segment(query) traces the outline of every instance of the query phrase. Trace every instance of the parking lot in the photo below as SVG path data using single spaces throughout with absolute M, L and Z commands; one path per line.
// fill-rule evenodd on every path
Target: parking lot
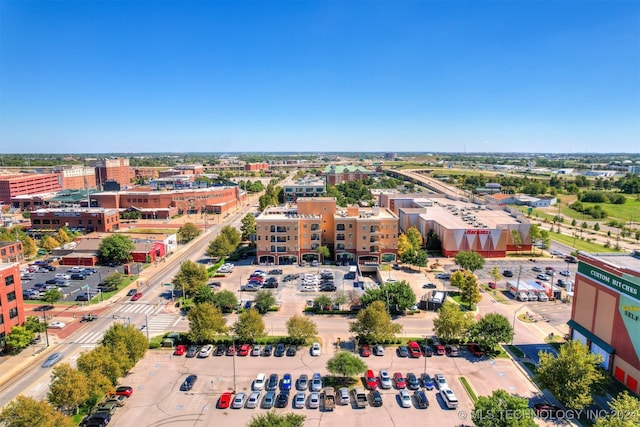
M 383 407 L 367 406 L 363 409 L 357 409 L 352 405 L 337 405 L 333 412 L 324 412 L 317 409 L 292 409 L 292 399 L 296 392 L 295 381 L 302 373 L 311 378 L 316 372 L 327 376 L 326 362 L 335 352 L 334 347 L 322 348 L 322 354 L 317 357 L 311 356 L 308 348 L 302 348 L 294 357 L 211 356 L 204 358 L 187 358 L 183 355 L 175 357 L 170 350 L 152 350 L 121 383 L 134 387 L 134 392 L 125 407 L 118 409 L 112 421 L 114 426 L 207 425 L 235 426 L 246 425 L 253 415 L 266 411 L 262 408 L 218 409 L 217 402 L 222 393 L 233 390 L 250 394 L 253 381 L 259 373 L 276 373 L 280 379 L 287 373 L 291 374 L 293 382 L 287 407 L 276 411 L 282 413 L 291 411 L 307 416 L 305 425 L 338 426 L 349 425 L 358 426 L 416 424 L 416 416 L 428 417 L 429 423 L 445 426 L 457 426 L 466 422 L 473 405 L 459 379 L 463 374 L 478 395 L 490 394 L 493 389 L 500 388 L 524 397 L 535 397 L 536 391 L 530 383 L 508 359 L 492 360 L 474 357 L 464 349 L 459 357 L 435 356 L 427 358 L 402 358 L 397 356 L 394 348 L 387 348 L 384 356 L 373 356 L 361 359 L 377 374 L 384 368 L 391 374 L 399 372 L 405 376 L 410 372 L 420 375 L 424 369 L 432 376 L 438 373 L 443 374 L 459 400 L 459 407 L 453 411 L 447 408 L 435 389 L 425 391 L 429 401 L 428 409 L 418 409 L 414 399 L 410 408 L 402 408 L 398 399 L 399 391 L 395 389 L 380 390 L 383 398 Z M 197 375 L 198 379 L 190 391 L 180 391 L 180 386 L 188 375 Z M 260 402 L 266 394 L 262 390 Z
M 43 268 L 39 268 L 34 272 L 30 274 L 31 279 L 26 278 L 22 278 L 22 286 L 25 299 L 36 300 L 38 298 L 28 298 L 24 293 L 31 289 L 43 291 L 47 290 L 46 285 L 51 289 L 59 289 L 63 295 L 62 301 L 76 301 L 79 294 L 88 294 L 89 298 L 99 295 L 101 291 L 98 285 L 105 278 L 110 274 L 116 271 L 122 272 L 123 267 L 111 267 L 101 266 L 89 267 L 96 271 L 93 273 L 79 271 L 85 267 L 79 266 L 80 267 L 51 264 L 56 269 L 52 271 Z M 137 273 L 138 264 L 133 264 L 133 272 Z M 79 273 L 83 275 L 85 279 L 80 279 Z M 57 279 L 57 283 L 52 282 Z

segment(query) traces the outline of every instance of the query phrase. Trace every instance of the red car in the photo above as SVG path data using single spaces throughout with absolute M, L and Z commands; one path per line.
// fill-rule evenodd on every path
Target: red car
M 446 353 L 445 346 L 440 344 L 439 344 L 435 346 L 435 353 L 438 355 L 443 355 Z
M 484 353 L 481 349 L 479 345 L 476 343 L 472 343 L 468 345 L 468 347 L 471 353 L 475 356 L 480 357 L 484 355 Z
M 361 357 L 370 357 L 371 355 L 371 351 L 369 346 L 368 345 L 365 345 L 361 346 Z
M 129 397 L 131 396 L 133 392 L 133 388 L 128 386 L 118 386 L 113 394 L 118 395 Z
M 378 382 L 377 378 L 372 370 L 368 370 L 366 374 L 366 385 L 369 390 L 374 390 L 378 387 Z
M 234 345 L 230 345 L 227 349 L 227 351 L 226 355 L 228 356 L 232 356 L 236 354 L 236 347 Z
M 406 387 L 406 381 L 402 374 L 398 372 L 395 372 L 393 376 L 394 382 L 397 390 L 398 389 L 405 389 Z
M 184 345 L 179 345 L 175 347 L 174 355 L 178 355 L 176 356 L 183 355 L 186 351 L 186 346 Z
M 225 409 L 229 408 L 232 398 L 232 393 L 230 392 L 224 392 L 220 397 L 218 401 L 218 408 L 221 409 Z
M 488 287 L 492 289 L 496 289 L 497 287 L 496 283 L 494 281 L 490 281 L 489 283 L 488 281 Z
M 143 295 L 142 292 L 137 292 L 131 297 L 131 301 L 135 301 L 139 300 L 142 296 Z
M 242 344 L 239 350 L 238 351 L 238 356 L 246 356 L 249 354 L 251 347 L 249 344 Z

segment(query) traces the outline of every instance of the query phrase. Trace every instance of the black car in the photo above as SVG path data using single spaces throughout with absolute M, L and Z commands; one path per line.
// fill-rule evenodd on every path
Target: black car
M 71 275 L 71 279 L 74 280 L 85 280 L 86 278 L 85 274 L 77 273 L 75 273 Z
M 55 271 L 58 269 L 54 266 L 49 265 L 45 267 L 47 270 L 51 271 Z
M 283 343 L 279 343 L 276 348 L 274 354 L 275 357 L 280 357 L 284 356 L 285 352 L 285 346 Z
M 81 293 L 76 296 L 75 301 L 89 301 L 89 295 L 85 293 Z
M 87 416 L 83 419 L 80 425 L 82 427 L 105 426 L 110 422 L 111 416 L 109 413 L 95 413 Z
M 222 356 L 225 354 L 226 350 L 226 348 L 224 344 L 218 344 L 215 351 L 215 356 Z
M 423 345 L 422 348 L 422 352 L 424 357 L 432 357 L 433 355 L 433 349 L 428 345 Z
M 180 388 L 181 391 L 188 391 L 192 389 L 194 385 L 197 380 L 197 375 L 189 375 L 182 384 Z
M 267 344 L 264 348 L 262 354 L 262 356 L 267 357 L 271 356 L 273 351 L 273 347 L 271 344 Z
M 414 395 L 417 406 L 422 409 L 425 409 L 429 407 L 429 403 L 428 399 L 426 395 L 422 390 L 417 390 L 419 391 L 415 391 Z
M 294 345 L 290 345 L 287 350 L 286 352 L 286 356 L 291 357 L 295 356 L 297 353 L 297 347 Z
M 333 292 L 337 290 L 337 288 L 335 285 L 331 284 L 323 284 L 322 286 L 321 284 L 320 291 L 323 292 Z
M 279 284 L 277 279 L 276 278 L 270 277 L 271 278 L 267 278 L 263 285 L 263 288 L 278 288 Z
M 509 270 L 504 270 L 502 273 L 503 276 L 506 277 L 513 277 L 513 271 Z
M 283 408 L 287 407 L 289 399 L 289 393 L 287 392 L 280 392 L 277 396 L 275 404 L 276 409 L 277 408 Z
M 50 279 L 45 282 L 47 284 L 56 284 L 58 283 L 58 279 L 54 278 L 55 279 Z
M 377 390 L 372 390 L 370 394 L 371 398 L 371 406 L 375 407 L 379 407 L 383 405 L 383 402 L 381 393 Z
M 276 390 L 278 386 L 279 380 L 278 375 L 274 373 L 270 375 L 266 384 L 265 389 L 268 391 Z
M 137 293 L 137 289 L 130 289 L 127 293 L 126 295 L 130 297 L 136 294 Z
M 187 350 L 186 355 L 186 357 L 191 358 L 195 357 L 199 351 L 199 349 L 197 345 L 190 345 Z
M 284 272 L 280 269 L 273 269 L 268 272 L 269 275 L 282 275 L 283 273 Z
M 418 390 L 420 387 L 420 382 L 417 377 L 414 373 L 408 373 L 406 379 L 406 387 L 410 390 Z

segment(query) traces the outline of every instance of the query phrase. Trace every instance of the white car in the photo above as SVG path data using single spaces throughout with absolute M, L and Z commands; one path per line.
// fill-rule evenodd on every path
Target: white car
M 63 322 L 59 321 L 56 321 L 48 323 L 47 327 L 49 328 L 60 329 L 64 328 L 67 325 Z
M 439 390 L 448 389 L 449 387 L 447 382 L 445 378 L 442 374 L 435 374 L 434 378 L 436 385 Z
M 243 392 L 238 392 L 240 393 L 237 393 L 234 399 L 233 399 L 231 407 L 234 409 L 239 409 L 243 407 L 245 402 L 246 396 L 247 395 Z
M 263 390 L 264 387 L 266 382 L 266 374 L 264 373 L 259 373 L 254 381 L 253 385 L 253 389 L 257 391 Z
M 411 397 L 408 391 L 404 389 L 401 389 L 399 393 L 400 402 L 402 407 L 405 408 L 410 408 L 412 404 Z
M 297 392 L 293 399 L 292 406 L 295 408 L 304 408 L 305 406 L 305 401 L 306 397 L 304 392 Z
M 209 357 L 213 349 L 213 345 L 209 344 L 203 346 L 198 354 L 199 359 L 200 358 L 204 358 Z
M 309 394 L 308 405 L 309 409 L 315 409 L 319 408 L 319 401 L 320 401 L 318 392 L 313 392 Z
M 312 356 L 320 356 L 321 352 L 321 348 L 319 343 L 318 342 L 314 342 L 311 347 L 310 352 Z
M 245 407 L 249 409 L 253 409 L 257 407 L 259 403 L 261 393 L 258 391 L 253 391 L 249 396 L 246 402 L 246 403 Z
M 382 389 L 391 389 L 392 387 L 392 381 L 391 377 L 388 372 L 389 371 L 383 370 L 381 370 L 379 375 L 380 377 L 380 384 Z
M 66 280 L 70 280 L 71 278 L 70 274 L 60 273 L 55 274 L 55 277 Z

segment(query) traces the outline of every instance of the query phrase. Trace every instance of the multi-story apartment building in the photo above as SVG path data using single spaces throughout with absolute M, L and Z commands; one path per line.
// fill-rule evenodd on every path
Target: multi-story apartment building
M 22 243 L 19 241 L 5 241 L 0 243 L 0 264 L 22 262 L 24 258 L 23 251 Z
M 327 185 L 336 185 L 343 182 L 347 182 L 359 180 L 363 180 L 371 176 L 374 173 L 361 166 L 349 165 L 332 165 L 326 167 L 324 171 Z
M 247 171 L 253 171 L 268 170 L 269 168 L 269 164 L 267 163 L 248 163 L 244 165 L 244 170 Z
M 344 208 L 337 207 L 335 198 L 318 197 L 316 198 L 299 198 L 296 206 L 269 208 L 256 218 L 257 229 L 256 234 L 257 256 L 260 263 L 291 264 L 303 261 L 320 260 L 317 250 L 319 246 L 326 246 L 332 251 L 334 260 L 342 262 L 377 263 L 395 260 L 397 252 L 398 217 L 387 209 L 371 208 L 363 208 L 356 206 Z
M 60 177 L 60 182 L 62 190 L 91 189 L 96 188 L 96 172 L 94 167 L 76 165 L 71 166 L 58 166 L 54 168 L 54 172 L 58 173 Z
M 159 177 L 161 178 L 178 176 L 183 175 L 198 175 L 203 173 L 204 169 L 202 165 L 178 165 L 170 169 L 164 170 L 159 172 Z
M 129 164 L 129 160 L 124 158 L 119 158 L 115 159 L 107 159 L 91 160 L 90 165 L 95 168 L 95 174 L 97 182 L 101 189 L 106 181 L 113 181 L 117 182 L 124 187 L 130 185 L 132 180 L 134 177 L 134 172 Z
M 4 338 L 9 334 L 14 326 L 23 324 L 25 320 L 19 264 L 17 263 L 2 263 L 0 266 L 0 349 L 4 348 L 5 344 Z
M 11 203 L 11 198 L 20 195 L 41 194 L 55 192 L 62 190 L 58 174 L 54 173 L 41 174 L 37 173 L 22 173 L 20 174 L 0 176 L 0 202 L 7 204 Z
M 94 231 L 101 232 L 111 232 L 120 228 L 119 213 L 117 209 L 94 208 L 47 208 L 34 210 L 31 214 L 32 231 L 38 231 L 45 232 L 54 231 L 65 226 L 71 229 L 89 233 Z
M 322 197 L 326 195 L 326 188 L 325 181 L 320 178 L 306 178 L 297 181 L 291 184 L 285 184 L 283 189 L 285 201 L 295 203 L 298 198 L 307 197 Z

